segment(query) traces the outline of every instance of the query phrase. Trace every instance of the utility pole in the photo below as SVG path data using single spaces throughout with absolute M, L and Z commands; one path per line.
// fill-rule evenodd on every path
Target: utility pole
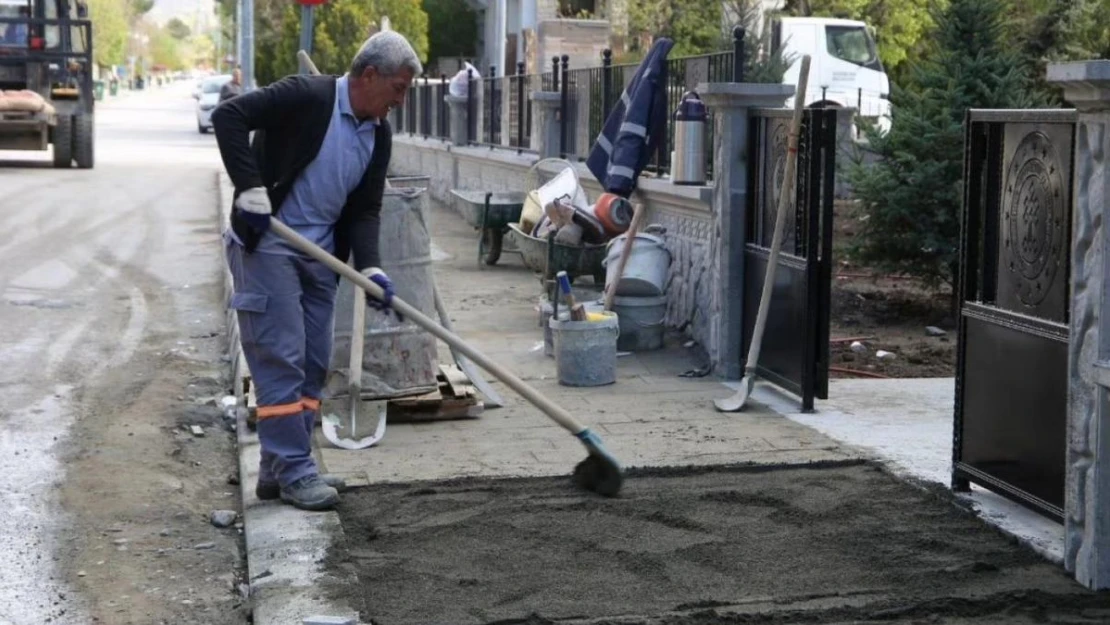
M 297 0 L 301 7 L 301 20 L 300 49 L 304 50 L 310 57 L 313 51 L 314 33 L 314 14 L 315 6 L 323 4 L 325 0 Z M 307 67 L 300 67 L 300 73 L 305 74 L 309 73 Z
M 253 0 L 240 0 L 238 9 L 239 21 L 238 35 L 239 39 L 238 51 L 239 63 L 242 73 L 243 91 L 249 91 L 255 88 L 254 69 L 254 5 Z

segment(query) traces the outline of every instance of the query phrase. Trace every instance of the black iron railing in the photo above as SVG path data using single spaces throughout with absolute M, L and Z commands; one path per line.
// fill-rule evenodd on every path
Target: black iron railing
M 551 57 L 549 71 L 526 75 L 524 63 L 518 63 L 515 72 L 497 77 L 496 67 L 490 67 L 488 77 L 472 77 L 465 106 L 467 125 L 465 140 L 467 144 L 513 148 L 520 152 L 532 150 L 532 131 L 534 111 L 531 95 L 539 91 L 559 94 L 558 116 L 562 122 L 556 153 L 570 160 L 586 160 L 609 116 L 638 69 L 638 64 L 614 65 L 611 50 L 605 50 L 598 67 L 570 69 L 568 56 Z M 669 170 L 674 141 L 673 113 L 678 107 L 684 94 L 703 83 L 722 82 L 743 82 L 743 30 L 734 31 L 733 50 L 668 59 L 663 69 L 667 111 L 663 140 L 657 143 L 645 171 L 664 176 Z M 442 74 L 438 79 L 421 77 L 416 80 L 406 104 L 395 111 L 395 126 L 399 131 L 428 138 L 450 139 L 450 110 L 444 98 L 448 93 L 449 78 Z M 713 120 L 710 115 L 706 136 L 713 136 Z M 712 172 L 712 157 L 709 153 L 708 171 Z

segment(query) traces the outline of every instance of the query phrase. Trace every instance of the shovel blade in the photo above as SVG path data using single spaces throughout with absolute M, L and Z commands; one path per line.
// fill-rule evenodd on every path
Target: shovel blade
M 714 403 L 716 409 L 721 412 L 739 412 L 744 408 L 748 398 L 752 391 L 754 384 L 754 380 L 752 376 L 747 376 L 744 380 L 740 389 L 732 396 L 728 398 L 715 400 Z

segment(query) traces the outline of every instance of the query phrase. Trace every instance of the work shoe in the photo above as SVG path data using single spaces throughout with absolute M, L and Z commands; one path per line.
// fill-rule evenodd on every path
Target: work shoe
M 280 484 L 276 481 L 270 482 L 259 481 L 256 486 L 255 495 L 260 500 L 271 500 L 278 499 L 281 494 Z M 325 484 L 333 488 L 338 492 L 342 492 L 346 490 L 346 483 L 341 477 L 328 474 L 324 474 L 319 476 Z
M 311 475 L 300 479 L 285 487 L 281 488 L 280 493 L 281 500 L 300 509 L 313 511 L 330 509 L 338 503 L 339 497 L 337 490 L 327 484 L 317 475 Z

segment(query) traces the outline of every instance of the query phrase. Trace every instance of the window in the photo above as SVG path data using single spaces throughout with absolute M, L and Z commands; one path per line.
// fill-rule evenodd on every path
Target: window
M 871 69 L 882 71 L 871 36 L 865 28 L 853 26 L 826 26 L 827 50 L 833 57 Z
M 88 48 L 85 33 L 85 29 L 79 26 L 71 26 L 70 43 L 72 51 L 77 52 L 85 52 Z M 68 11 L 69 19 L 74 20 L 80 19 L 78 11 L 78 3 L 74 0 L 69 0 L 68 5 Z
M 25 47 L 28 43 L 28 25 L 24 23 L 2 23 L 0 27 L 0 47 Z M 30 4 L 25 0 L 0 0 L 0 17 L 7 18 L 28 18 L 30 14 Z
M 45 30 L 45 44 L 47 48 L 53 49 L 58 47 L 60 42 L 60 28 L 56 25 L 48 25 Z M 59 19 L 57 0 L 44 0 L 45 13 L 44 17 L 51 20 L 55 20 Z
M 202 92 L 210 94 L 213 93 L 219 93 L 224 84 L 230 81 L 230 76 L 221 76 L 221 77 L 205 80 L 202 86 Z

